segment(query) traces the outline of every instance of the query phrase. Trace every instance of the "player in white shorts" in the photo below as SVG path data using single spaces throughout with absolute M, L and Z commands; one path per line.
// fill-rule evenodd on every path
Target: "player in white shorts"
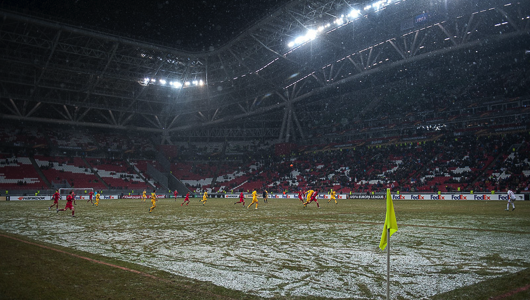
M 512 205 L 512 211 L 515 210 L 515 206 L 514 203 L 516 199 L 516 197 L 513 191 L 512 190 L 508 190 L 507 193 L 508 198 L 507 207 L 506 211 L 509 211 L 510 202 Z

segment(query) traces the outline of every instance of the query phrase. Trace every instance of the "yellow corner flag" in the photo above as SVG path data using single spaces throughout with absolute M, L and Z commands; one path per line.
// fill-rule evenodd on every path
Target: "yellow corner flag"
M 390 232 L 390 236 L 398 230 L 397 222 L 396 219 L 392 200 L 391 196 L 390 189 L 387 189 L 386 210 L 386 216 L 383 230 L 379 246 L 381 250 L 385 249 L 387 245 L 387 240 L 388 228 Z

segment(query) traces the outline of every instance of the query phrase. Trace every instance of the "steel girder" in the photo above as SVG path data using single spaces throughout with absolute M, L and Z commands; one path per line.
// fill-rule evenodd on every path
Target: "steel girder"
M 256 129 L 254 136 L 262 136 L 262 120 L 276 121 L 275 130 L 264 130 L 283 140 L 304 136 L 302 119 L 298 119 L 296 111 L 303 111 L 306 104 L 334 94 L 337 87 L 346 92 L 355 91 L 357 81 L 380 72 L 384 73 L 418 62 L 428 63 L 429 59 L 511 39 L 529 38 L 529 3 L 508 4 L 502 1 L 484 1 L 443 10 L 439 1 L 398 1 L 377 13 L 367 13 L 357 20 L 329 30 L 313 41 L 289 50 L 287 43 L 298 35 L 332 20 L 348 9 L 361 7 L 357 1 L 291 1 L 291 2 L 255 24 L 225 46 L 205 53 L 192 53 L 93 31 L 85 30 L 9 12 L 0 12 L 3 18 L 0 24 L 0 100 L 4 118 L 44 122 L 59 122 L 116 129 L 132 128 L 154 132 L 168 131 L 181 137 L 188 131 L 210 126 L 233 126 L 235 121 L 245 123 L 246 131 Z M 438 12 L 428 22 L 403 29 L 398 25 L 428 9 Z M 182 82 L 202 80 L 206 85 L 177 89 L 161 84 L 161 80 Z M 228 137 L 234 137 L 228 127 L 225 131 Z M 144 78 L 155 79 L 154 83 L 146 83 Z
M 246 138 L 251 140 L 258 139 L 270 139 L 271 136 L 278 136 L 278 128 L 252 128 L 248 129 L 242 128 L 216 128 L 200 129 L 185 131 L 178 131 L 173 134 L 174 137 L 180 139 L 193 138 L 206 139 L 213 138 L 217 140 L 232 139 L 237 139 Z

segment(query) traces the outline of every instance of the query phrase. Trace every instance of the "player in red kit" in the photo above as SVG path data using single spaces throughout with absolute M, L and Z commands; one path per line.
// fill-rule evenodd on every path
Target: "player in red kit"
M 301 202 L 304 203 L 303 199 L 304 193 L 302 190 L 299 190 L 298 193 L 298 197 Z
M 89 194 L 89 200 L 88 198 L 87 203 L 90 202 L 93 204 L 93 202 L 92 198 L 94 194 L 94 193 L 95 192 L 91 191 L 87 194 Z
M 175 203 L 177 198 L 178 193 L 176 189 L 174 192 Z
M 75 210 L 72 204 L 76 205 L 75 204 L 75 195 L 73 191 L 71 191 L 70 195 L 67 196 L 67 201 L 66 205 L 64 209 L 58 209 L 56 210 L 57 212 L 62 211 L 66 211 L 66 209 L 70 209 L 72 212 L 72 217 L 75 217 Z
M 185 199 L 183 203 L 181 205 L 182 207 L 185 202 L 187 206 L 188 205 L 190 201 L 189 198 L 189 192 L 188 192 L 185 197 Z
M 53 206 L 55 206 L 57 210 L 58 208 L 58 200 L 60 199 L 60 195 L 58 191 L 57 189 L 56 192 L 52 195 L 52 199 L 54 200 L 53 204 L 49 207 L 49 211 Z
M 310 198 L 310 200 L 305 203 L 304 204 L 304 209 L 309 203 L 313 202 L 316 202 L 318 208 L 320 208 L 318 201 L 318 191 L 315 190 L 311 195 Z
M 242 203 L 243 206 L 245 206 L 244 195 L 242 191 L 239 196 L 239 202 L 235 202 L 234 204 Z

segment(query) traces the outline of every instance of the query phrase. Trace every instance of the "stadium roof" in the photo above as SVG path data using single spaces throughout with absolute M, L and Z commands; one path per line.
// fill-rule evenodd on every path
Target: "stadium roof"
M 241 128 L 252 129 L 240 134 L 249 137 L 276 137 L 283 142 L 304 137 L 304 116 L 309 103 L 340 96 L 390 80 L 400 67 L 423 62 L 443 61 L 472 49 L 483 49 L 515 40 L 528 39 L 528 25 L 529 3 L 510 3 L 502 0 L 457 2 L 422 0 L 348 1 L 339 0 L 292 0 L 252 24 L 220 47 L 213 47 L 203 51 L 193 51 L 69 24 L 5 9 L 1 11 L 0 103 L 2 107 L 2 119 L 21 120 L 122 129 L 140 130 L 164 135 L 167 143 L 173 136 L 200 129 L 224 130 L 223 135 Z
M 247 27 L 263 18 L 289 0 L 248 1 L 242 0 L 159 1 L 117 0 L 110 1 L 102 0 L 85 1 L 57 0 L 7 0 L 0 3 L 2 7 L 32 16 L 45 18 L 76 26 L 128 37 L 143 41 L 165 45 L 183 50 L 194 51 L 205 51 L 211 48 L 218 48 L 244 31 Z

